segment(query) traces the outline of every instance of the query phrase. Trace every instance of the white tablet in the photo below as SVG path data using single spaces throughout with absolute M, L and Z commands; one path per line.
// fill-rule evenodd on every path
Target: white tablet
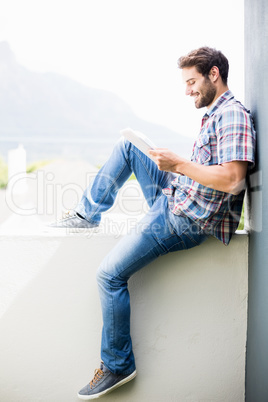
M 129 128 L 127 128 L 120 131 L 121 135 L 122 135 L 140 150 L 148 156 L 150 157 L 148 153 L 149 149 L 155 149 L 156 147 L 154 143 L 147 137 L 142 133 L 138 131 L 135 131 Z

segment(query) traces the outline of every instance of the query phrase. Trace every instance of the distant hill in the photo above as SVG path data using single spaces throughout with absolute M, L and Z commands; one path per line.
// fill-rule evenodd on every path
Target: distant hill
M 19 142 L 23 143 L 31 159 L 63 155 L 85 157 L 95 162 L 97 154 L 100 160 L 106 158 L 109 150 L 118 137 L 121 129 L 128 126 L 144 132 L 154 141 L 161 146 L 167 143 L 178 144 L 182 153 L 184 148 L 189 151 L 189 139 L 164 127 L 150 123 L 138 118 L 124 101 L 111 92 L 90 88 L 71 79 L 55 73 L 40 73 L 31 71 L 18 64 L 7 42 L 0 42 L 0 154 L 5 153 L 7 149 Z

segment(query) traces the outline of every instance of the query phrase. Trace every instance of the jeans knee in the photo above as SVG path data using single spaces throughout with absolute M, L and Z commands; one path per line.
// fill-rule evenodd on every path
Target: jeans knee
M 97 270 L 96 275 L 96 280 L 99 288 L 100 287 L 105 288 L 109 289 L 109 288 L 113 287 L 113 283 L 114 279 L 113 278 L 107 271 L 105 261 L 105 259 L 103 263 L 101 263 L 101 264 Z
M 105 282 L 105 278 L 103 266 L 101 264 L 97 270 L 96 275 L 96 280 L 98 285 L 103 284 Z
M 107 267 L 105 261 L 104 259 L 104 261 L 99 267 L 97 270 L 96 275 L 96 280 L 99 288 L 102 289 L 106 289 L 106 291 L 110 291 L 116 289 L 117 289 L 123 286 L 127 283 L 127 280 L 123 279 L 112 270 L 107 271 Z

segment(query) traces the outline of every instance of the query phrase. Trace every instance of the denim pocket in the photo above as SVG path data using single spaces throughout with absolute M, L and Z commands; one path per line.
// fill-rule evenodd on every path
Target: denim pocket
M 204 240 L 208 238 L 208 235 L 204 233 L 200 226 L 196 224 L 193 220 L 183 214 L 179 215 L 175 215 L 169 210 L 169 219 L 175 233 L 180 240 L 183 244 L 183 248 L 188 249 L 201 244 Z

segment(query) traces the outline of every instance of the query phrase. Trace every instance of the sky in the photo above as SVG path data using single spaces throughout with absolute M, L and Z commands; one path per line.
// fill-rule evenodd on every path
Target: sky
M 18 62 L 33 71 L 60 73 L 88 86 L 110 91 L 116 94 L 129 104 L 135 114 L 148 121 L 166 126 L 186 136 L 197 136 L 201 118 L 206 109 L 196 110 L 192 99 L 186 97 L 180 71 L 177 66 L 177 58 L 201 46 L 215 47 L 226 55 L 230 62 L 229 87 L 237 98 L 243 102 L 244 98 L 244 31 L 243 0 L 227 0 L 220 2 L 212 0 L 46 0 L 0 0 L 0 41 L 7 41 Z

